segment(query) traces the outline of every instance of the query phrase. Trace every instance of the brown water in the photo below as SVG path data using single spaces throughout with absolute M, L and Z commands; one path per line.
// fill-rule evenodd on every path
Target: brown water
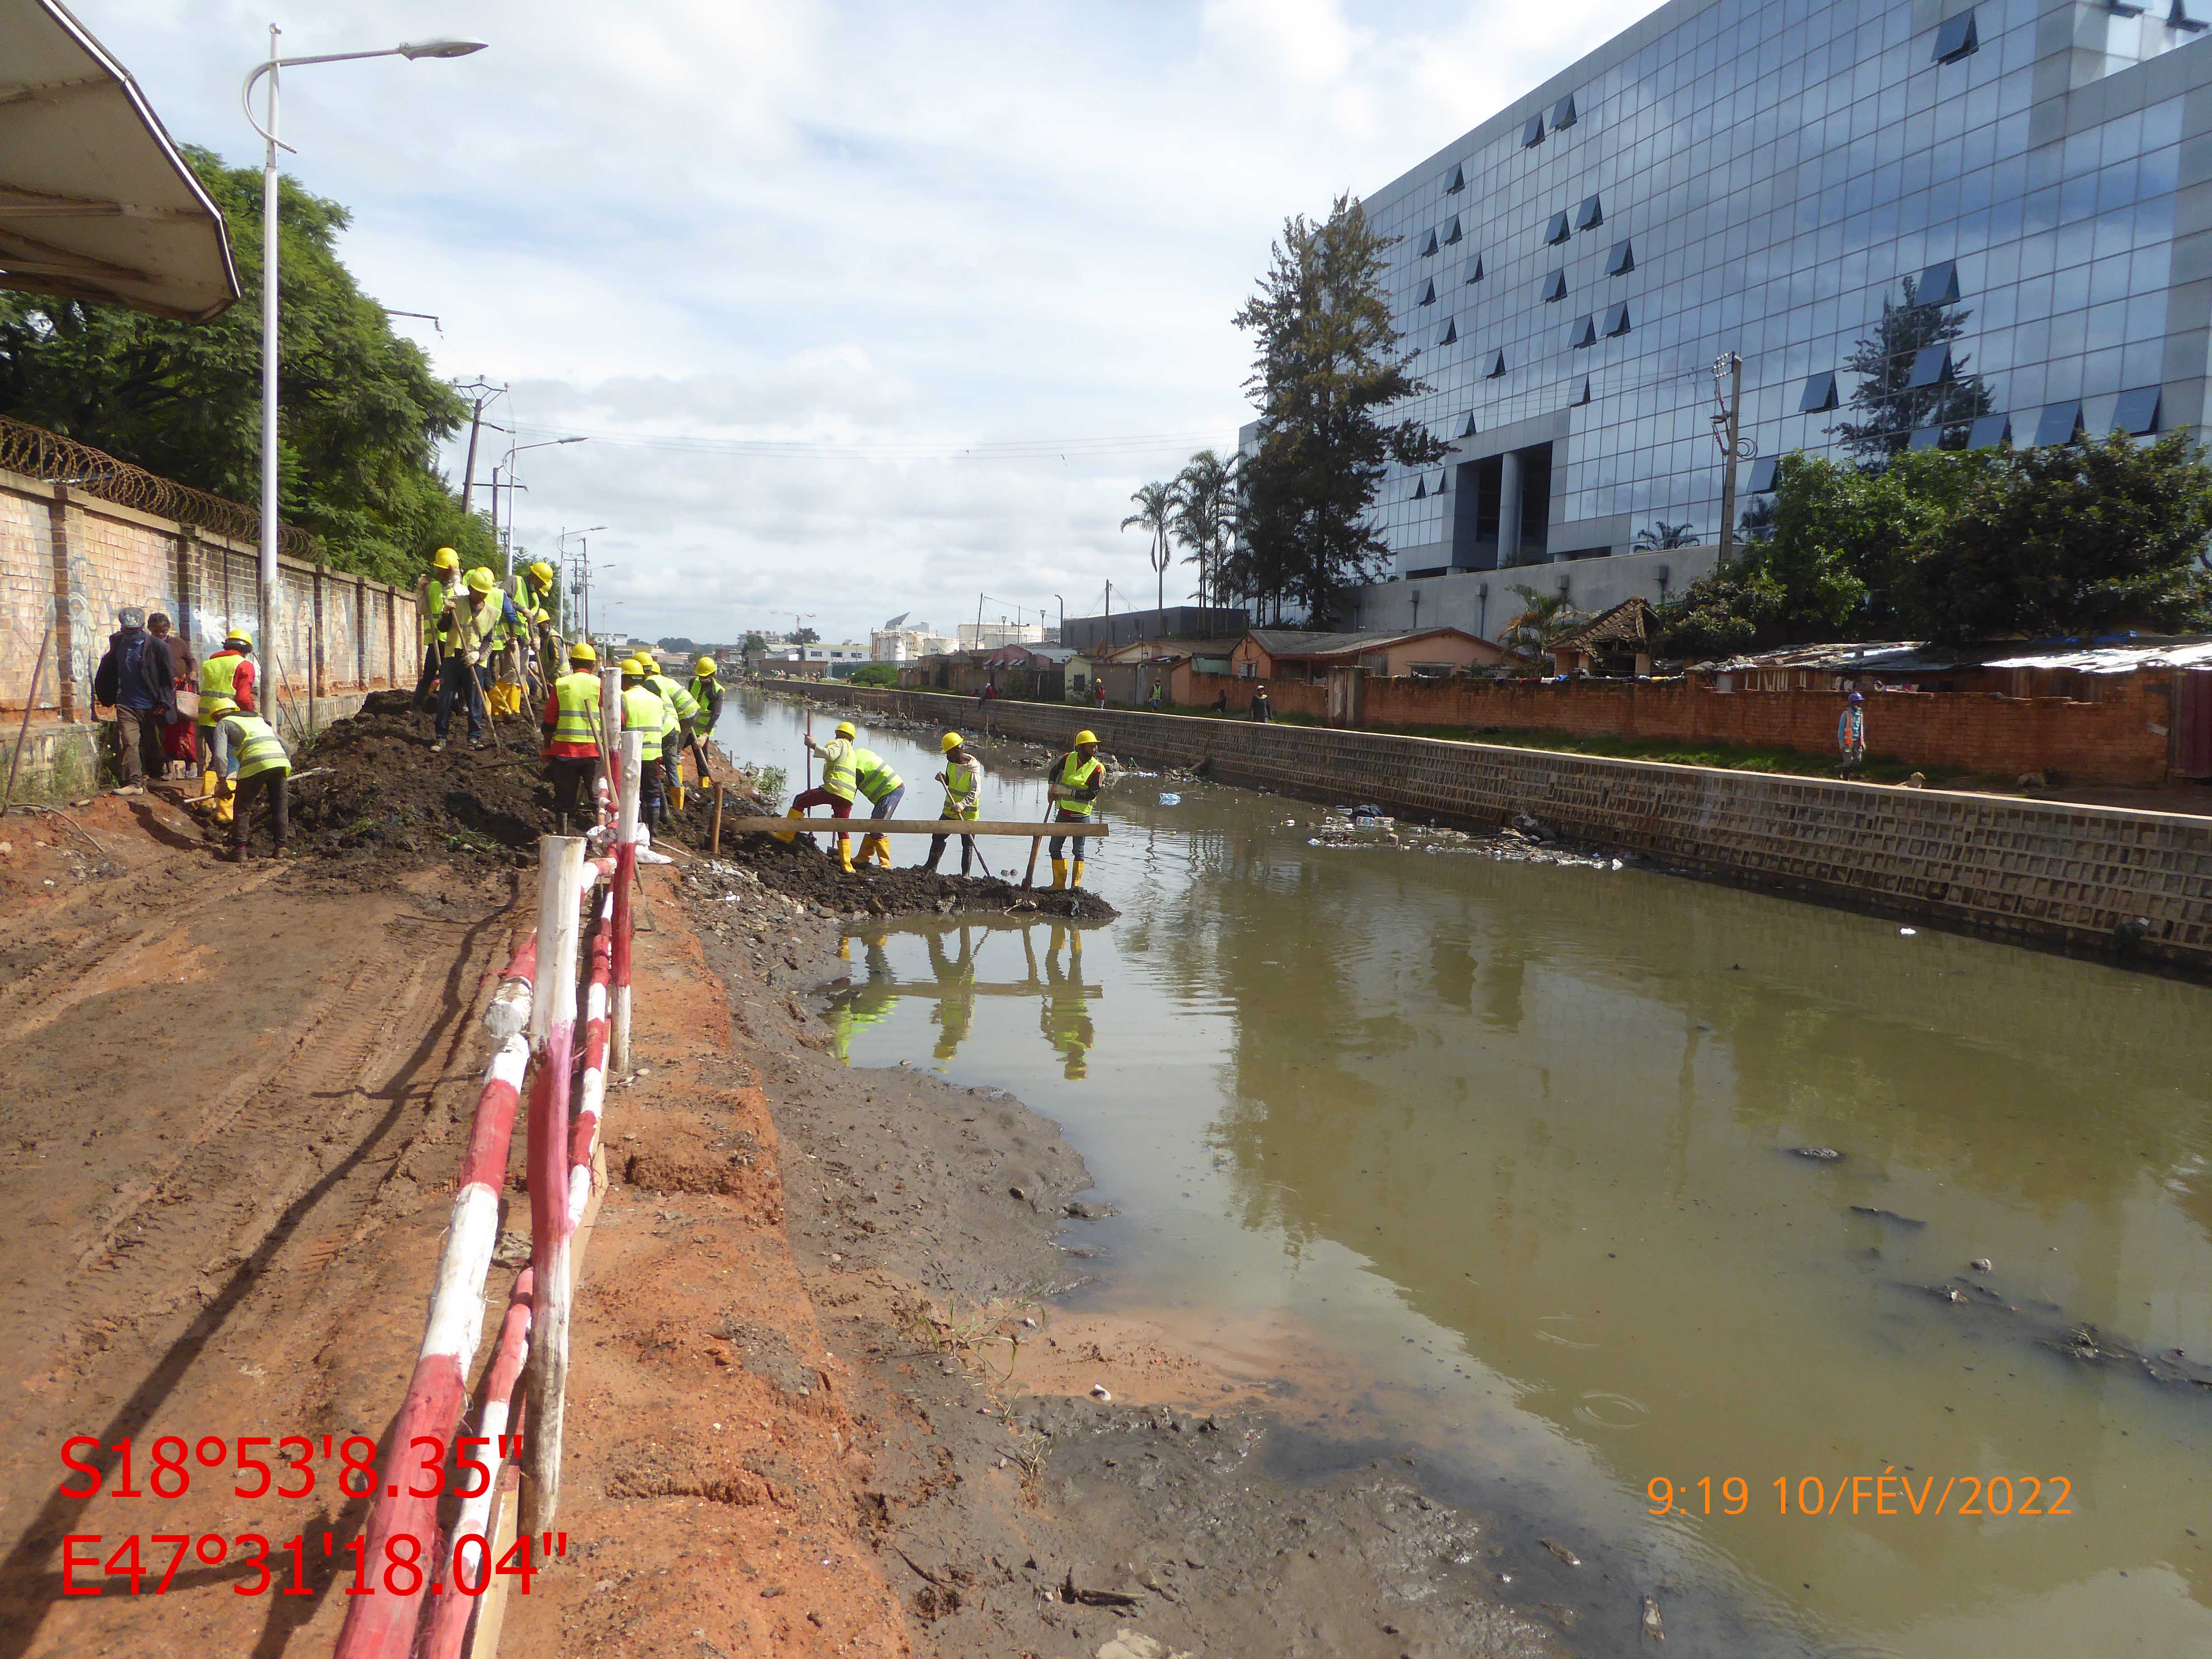
M 1098 929 L 934 925 L 872 930 L 854 946 L 866 979 L 837 1015 L 853 1064 L 917 1063 L 1007 1089 L 1062 1123 L 1121 1214 L 1097 1299 L 1172 1315 L 1227 1362 L 1280 1376 L 1285 1409 L 1352 1454 L 1413 1449 L 1437 1488 L 1570 1545 L 1586 1565 L 1507 1564 L 1506 1597 L 1583 1606 L 1573 1641 L 1594 1653 L 1625 1648 L 1638 1594 L 1659 1595 L 1676 1653 L 1893 1654 L 1944 1659 L 2212 1655 L 2212 1390 L 2069 1356 L 2052 1345 L 2084 1325 L 2145 1352 L 2212 1357 L 2212 1160 L 2205 989 L 1641 872 L 1509 866 L 1473 855 L 1310 847 L 1316 807 L 1230 788 L 1129 777 L 1109 792 L 1115 833 L 1090 869 L 1124 918 Z M 734 698 L 721 734 L 739 752 L 799 768 L 794 709 Z M 1035 814 L 1037 774 L 1010 771 L 987 788 L 988 815 Z M 870 738 L 927 797 L 935 756 L 882 732 Z M 1654 1480 L 1673 1482 L 1674 1512 L 1651 1515 Z

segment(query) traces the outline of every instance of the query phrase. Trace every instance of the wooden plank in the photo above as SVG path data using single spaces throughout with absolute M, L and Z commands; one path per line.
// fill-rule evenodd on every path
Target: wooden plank
M 507 1592 L 513 1576 L 491 1573 L 489 1584 L 479 1600 L 466 1653 L 468 1659 L 492 1659 L 496 1654 L 503 1625 Z M 517 1493 L 511 1481 L 520 1480 L 519 1471 L 510 1463 L 502 1472 L 502 1490 L 495 1509 L 486 1571 L 505 1554 L 516 1536 Z
M 1038 823 L 1003 821 L 912 820 L 874 820 L 861 818 L 760 817 L 726 819 L 722 827 L 730 833 L 781 833 L 796 830 L 802 833 L 890 834 L 988 836 L 1028 838 L 1069 836 L 1085 838 L 1103 838 L 1110 833 L 1105 823 Z

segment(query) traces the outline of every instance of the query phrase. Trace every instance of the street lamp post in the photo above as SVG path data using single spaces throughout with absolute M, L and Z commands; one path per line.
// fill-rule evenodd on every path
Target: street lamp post
M 576 444 L 589 441 L 584 436 L 569 436 L 558 439 L 523 445 L 511 444 L 501 466 L 495 468 L 494 503 L 494 521 L 495 532 L 498 528 L 497 476 L 503 467 L 507 475 L 510 491 L 518 487 L 513 482 L 514 457 L 518 454 L 535 448 Z M 508 519 L 503 549 L 505 577 L 511 580 L 513 574 L 513 501 L 510 493 Z
M 484 42 L 437 40 L 404 44 L 390 49 L 284 58 L 278 54 L 279 27 L 270 26 L 270 57 L 246 76 L 240 97 L 248 121 L 265 140 L 264 191 L 261 538 L 259 579 L 264 664 L 273 696 L 277 679 L 276 609 L 278 594 L 278 434 L 279 197 L 278 149 L 292 149 L 278 140 L 280 70 L 287 67 L 397 56 L 410 59 L 459 58 L 483 49 Z M 252 102 L 254 84 L 265 76 L 268 81 L 265 121 L 255 118 Z

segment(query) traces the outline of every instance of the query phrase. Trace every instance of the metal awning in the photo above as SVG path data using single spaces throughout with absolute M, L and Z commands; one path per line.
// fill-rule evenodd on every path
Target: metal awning
M 222 217 L 125 70 L 55 0 L 0 0 L 0 288 L 117 303 L 180 320 L 204 322 L 238 300 L 240 289 Z

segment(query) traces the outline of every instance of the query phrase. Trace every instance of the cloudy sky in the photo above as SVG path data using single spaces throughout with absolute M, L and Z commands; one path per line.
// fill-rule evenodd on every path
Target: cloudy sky
M 1155 586 L 1140 533 L 1118 530 L 1130 491 L 1206 446 L 1233 447 L 1250 349 L 1231 323 L 1285 216 L 1382 185 L 1650 8 L 1648 0 L 1413 0 L 1353 8 L 1331 0 L 1221 0 L 1158 4 L 841 4 L 788 0 L 629 0 L 625 5 L 281 0 L 274 8 L 174 0 L 71 0 L 78 17 L 136 74 L 175 137 L 258 165 L 237 90 L 276 21 L 288 54 L 355 50 L 447 34 L 483 40 L 490 49 L 458 62 L 386 60 L 298 70 L 286 81 L 284 127 L 296 176 L 356 214 L 343 252 L 369 292 L 393 309 L 436 313 L 440 325 L 400 319 L 450 378 L 508 383 L 478 476 L 512 443 L 582 433 L 590 441 L 520 457 L 517 539 L 546 551 L 561 528 L 594 526 L 595 625 L 721 641 L 803 615 L 829 639 L 855 637 L 902 611 L 943 629 L 976 617 L 1094 612 L 1105 585 L 1148 605 Z

